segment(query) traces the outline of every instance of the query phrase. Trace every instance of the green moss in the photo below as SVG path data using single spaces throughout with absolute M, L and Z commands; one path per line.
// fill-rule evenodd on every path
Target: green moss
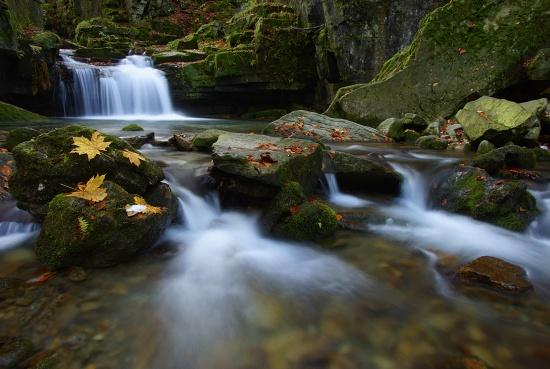
M 232 50 L 230 51 L 219 52 L 209 57 L 210 60 L 213 60 L 214 66 L 214 74 L 216 78 L 232 77 L 236 77 L 253 74 L 255 70 L 255 55 L 253 51 L 247 50 Z
M 180 69 L 179 73 L 179 77 L 189 86 L 193 89 L 197 89 L 203 87 L 211 87 L 215 86 L 216 82 L 214 76 L 214 69 L 212 61 L 207 59 L 207 60 L 202 61 L 186 65 Z
M 48 120 L 48 118 L 31 112 L 10 104 L 6 103 L 0 101 L 0 122 L 23 122 L 44 121 Z
M 32 37 L 32 44 L 42 47 L 44 49 L 56 49 L 61 41 L 58 35 L 50 31 L 45 31 L 39 33 Z
M 281 218 L 291 216 L 291 209 L 302 204 L 307 200 L 302 187 L 298 182 L 291 181 L 282 186 L 282 187 L 270 204 L 263 217 L 263 222 L 270 230 Z
M 495 174 L 500 170 L 509 167 L 527 169 L 534 169 L 536 165 L 536 153 L 532 150 L 514 145 L 508 145 L 477 156 L 473 162 L 474 166 L 484 169 L 491 174 Z
M 437 136 L 425 136 L 418 138 L 418 139 L 415 144 L 421 148 L 423 149 L 432 150 L 445 150 L 448 146 L 448 142 L 442 139 Z
M 288 217 L 279 223 L 274 228 L 274 233 L 280 236 L 296 240 L 304 241 L 308 240 L 313 241 L 322 239 L 333 236 L 338 227 L 337 215 L 328 205 L 320 201 L 314 201 L 312 202 L 306 202 L 300 205 L 296 213 Z
M 122 130 L 123 131 L 142 131 L 144 130 L 140 125 L 133 123 L 135 124 L 129 124 L 123 127 Z
M 206 54 L 201 52 L 195 51 L 188 51 L 184 52 L 178 51 L 169 51 L 165 52 L 156 53 L 152 55 L 153 60 L 158 64 L 167 63 L 175 63 L 192 62 L 202 60 L 206 58 Z
M 227 132 L 219 130 L 214 129 L 210 129 L 199 133 L 193 138 L 192 145 L 193 149 L 200 151 L 204 151 L 208 152 L 212 150 L 212 146 L 218 139 L 220 135 Z
M 198 49 L 198 44 L 199 36 L 195 33 L 193 33 L 188 35 L 183 38 L 180 38 L 172 41 L 167 44 L 167 46 L 170 50 L 179 51 L 187 50 L 192 49 Z
M 32 128 L 24 127 L 22 128 L 17 128 L 10 131 L 6 140 L 5 147 L 10 151 L 12 151 L 14 147 L 23 142 L 25 142 L 39 135 L 42 132 Z

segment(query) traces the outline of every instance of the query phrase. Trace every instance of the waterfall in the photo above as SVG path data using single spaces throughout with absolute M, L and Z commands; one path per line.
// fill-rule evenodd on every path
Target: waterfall
M 153 61 L 150 57 L 142 55 L 129 55 L 114 66 L 97 66 L 80 62 L 74 59 L 69 50 L 62 50 L 61 55 L 64 64 L 70 73 L 69 77 L 61 81 L 60 92 L 63 108 L 66 115 L 74 115 L 97 119 L 138 119 L 142 120 L 155 119 L 181 119 L 182 117 L 173 110 L 167 79 L 162 71 L 155 69 Z
M 8 221 L 0 222 L 0 251 L 8 249 L 19 245 L 27 241 L 36 235 L 39 229 L 39 225 L 35 223 L 23 223 Z
M 346 194 L 341 192 L 337 180 L 335 173 L 325 173 L 325 183 L 323 183 L 325 191 L 327 195 L 329 202 L 335 205 L 344 207 L 349 208 L 356 208 L 368 206 L 371 202 L 357 197 L 352 195 Z

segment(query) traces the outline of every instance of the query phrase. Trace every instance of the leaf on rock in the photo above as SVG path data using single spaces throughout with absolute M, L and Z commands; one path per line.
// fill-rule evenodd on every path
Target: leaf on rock
M 86 184 L 81 183 L 77 185 L 78 190 L 71 193 L 67 194 L 67 196 L 80 198 L 95 203 L 103 201 L 107 196 L 107 190 L 101 187 L 105 179 L 105 175 L 97 175 L 88 180 Z
M 122 155 L 130 161 L 130 163 L 138 167 L 140 166 L 141 162 L 146 160 L 146 158 L 140 154 L 141 153 L 131 151 L 126 149 L 122 153 Z
M 276 151 L 280 151 L 281 149 L 280 147 L 274 144 L 270 143 L 262 143 L 256 147 L 256 149 L 261 150 L 267 150 Z
M 157 214 L 162 213 L 163 209 L 159 207 L 153 206 L 147 203 L 143 198 L 139 196 L 134 196 L 134 204 L 130 205 L 126 205 L 125 209 L 129 217 L 132 217 L 141 214 L 147 215 L 152 214 Z
M 347 128 L 343 129 L 337 128 L 333 128 L 335 129 L 332 129 L 331 137 L 336 141 L 344 141 L 351 140 L 351 134 L 349 129 Z
M 285 148 L 285 152 L 290 155 L 298 154 L 302 154 L 304 152 L 304 148 L 300 145 L 298 144 L 294 144 Z
M 108 141 L 105 141 L 105 137 L 101 135 L 99 131 L 95 131 L 92 135 L 91 140 L 83 136 L 77 137 L 73 137 L 73 145 L 76 146 L 71 152 L 81 155 L 87 155 L 89 161 L 101 154 L 101 152 L 106 150 L 106 148 L 112 143 Z
M 260 155 L 260 159 L 256 159 L 254 156 L 250 155 L 247 156 L 246 159 L 249 163 L 256 167 L 262 167 L 267 168 L 271 166 L 276 163 L 278 162 L 272 158 L 269 153 L 263 153 Z

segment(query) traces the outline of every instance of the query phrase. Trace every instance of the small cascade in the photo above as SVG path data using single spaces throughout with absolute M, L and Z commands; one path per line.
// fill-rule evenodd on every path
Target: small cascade
M 39 225 L 35 223 L 22 223 L 9 221 L 0 222 L 0 251 L 8 249 L 19 245 L 27 241 L 36 235 L 39 229 Z
M 173 110 L 167 79 L 162 71 L 155 69 L 153 61 L 150 57 L 142 55 L 129 55 L 114 66 L 96 66 L 77 61 L 72 56 L 70 50 L 62 50 L 61 55 L 64 65 L 71 74 L 61 81 L 60 91 L 63 110 L 66 115 L 81 116 L 88 118 L 153 119 L 159 120 L 165 117 L 173 119 L 183 118 Z
M 333 203 L 335 205 L 348 208 L 356 208 L 368 206 L 371 202 L 349 194 L 342 193 L 339 187 L 335 173 L 326 173 L 324 178 L 326 183 L 323 183 L 329 202 Z

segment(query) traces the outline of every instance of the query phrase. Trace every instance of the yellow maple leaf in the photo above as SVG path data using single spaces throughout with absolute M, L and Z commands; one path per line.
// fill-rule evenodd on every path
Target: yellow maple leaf
M 105 175 L 97 175 L 88 180 L 86 184 L 80 182 L 77 186 L 78 190 L 66 195 L 70 197 L 75 197 L 90 201 L 95 203 L 103 201 L 107 197 L 107 193 L 106 189 L 101 187 L 105 179 Z
M 134 196 L 134 205 L 126 205 L 125 209 L 129 218 L 139 214 L 149 215 L 147 214 L 158 214 L 162 212 L 163 208 L 153 206 L 147 203 L 143 198 L 139 196 Z
M 146 158 L 140 154 L 136 152 L 132 152 L 132 151 L 125 149 L 122 153 L 123 156 L 127 158 L 130 162 L 130 163 L 135 165 L 138 167 L 140 166 L 141 162 L 146 160 Z
M 92 160 L 94 158 L 107 148 L 112 142 L 105 141 L 105 137 L 101 135 L 99 131 L 95 131 L 92 135 L 91 140 L 83 136 L 77 137 L 73 137 L 73 145 L 76 146 L 70 153 L 76 153 L 80 155 L 88 155 L 88 160 Z

